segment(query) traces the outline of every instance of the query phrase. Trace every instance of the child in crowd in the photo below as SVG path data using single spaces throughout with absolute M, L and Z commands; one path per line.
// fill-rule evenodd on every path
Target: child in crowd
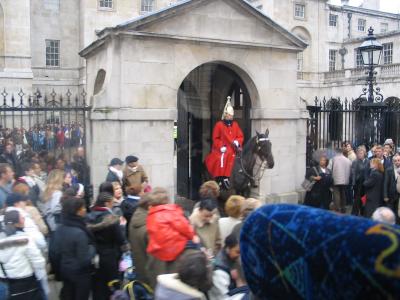
M 171 204 L 167 191 L 161 188 L 153 189 L 153 196 L 150 202 L 150 206 L 148 216 L 146 221 L 149 240 L 147 252 L 159 260 L 169 262 L 175 261 L 182 252 L 188 247 L 192 247 L 199 242 L 199 238 L 195 235 L 192 227 L 184 216 L 183 210 L 177 204 Z

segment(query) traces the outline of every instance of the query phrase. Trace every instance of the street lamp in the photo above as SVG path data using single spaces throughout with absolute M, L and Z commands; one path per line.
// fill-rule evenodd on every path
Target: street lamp
M 376 75 L 376 72 L 374 72 L 375 67 L 379 64 L 383 48 L 383 47 L 376 39 L 373 33 L 373 29 L 371 26 L 368 31 L 368 36 L 362 44 L 357 50 L 361 53 L 363 65 L 368 68 L 367 77 L 368 93 L 368 97 L 367 99 L 369 103 L 374 103 L 374 92 L 381 96 L 379 87 L 375 92 L 373 85 L 375 80 L 374 75 Z

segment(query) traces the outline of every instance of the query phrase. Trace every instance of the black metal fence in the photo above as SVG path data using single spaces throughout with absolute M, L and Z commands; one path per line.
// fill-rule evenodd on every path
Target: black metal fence
M 91 108 L 86 102 L 86 92 L 82 91 L 79 95 L 73 95 L 69 90 L 64 94 L 58 94 L 53 90 L 51 93 L 43 95 L 38 89 L 31 95 L 26 95 L 22 89 L 15 95 L 10 94 L 4 89 L 0 94 L 0 100 L 2 97 L 2 103 L 0 106 L 0 147 L 4 146 L 7 142 L 12 141 L 18 154 L 27 149 L 33 150 L 35 152 L 45 151 L 52 152 L 56 154 L 65 153 L 71 157 L 73 150 L 80 146 L 86 146 L 86 126 L 87 114 Z
M 362 144 L 369 146 L 375 143 L 384 143 L 385 139 L 390 138 L 395 142 L 396 146 L 400 146 L 400 99 L 396 97 L 390 97 L 381 102 L 368 103 L 365 98 L 361 98 L 349 100 L 346 98 L 343 100 L 339 98 L 321 99 L 315 98 L 313 106 L 307 106 L 309 113 L 309 117 L 307 125 L 307 167 L 313 163 L 312 153 L 317 149 L 337 148 L 340 147 L 343 141 L 350 141 L 355 147 Z

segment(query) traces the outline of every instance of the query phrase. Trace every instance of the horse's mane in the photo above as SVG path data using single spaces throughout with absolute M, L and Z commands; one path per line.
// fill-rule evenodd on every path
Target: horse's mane
M 253 150 L 256 143 L 256 137 L 258 136 L 255 136 L 253 137 L 247 141 L 243 148 L 243 154 L 245 154 L 252 151 L 252 148 Z

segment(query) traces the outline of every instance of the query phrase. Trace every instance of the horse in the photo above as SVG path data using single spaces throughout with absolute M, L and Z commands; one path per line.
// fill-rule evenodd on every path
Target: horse
M 272 152 L 272 144 L 269 138 L 269 128 L 263 134 L 256 131 L 256 135 L 247 142 L 243 148 L 243 150 L 236 155 L 235 160 L 230 179 L 232 189 L 238 194 L 248 197 L 250 194 L 250 188 L 255 187 L 257 182 L 262 178 L 265 168 L 272 169 L 274 166 L 274 160 Z M 258 156 L 261 163 L 256 171 L 255 167 Z

